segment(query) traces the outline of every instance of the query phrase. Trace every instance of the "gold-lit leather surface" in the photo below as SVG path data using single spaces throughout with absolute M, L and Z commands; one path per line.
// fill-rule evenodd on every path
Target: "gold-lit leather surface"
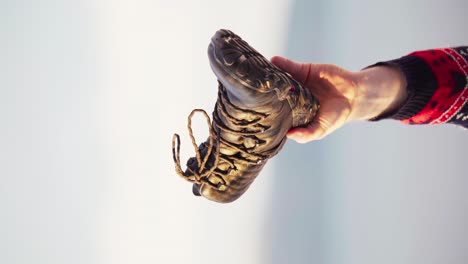
M 314 117 L 319 107 L 319 103 L 309 91 L 289 75 L 272 64 L 237 35 L 228 30 L 218 30 L 212 38 L 208 48 L 208 55 L 211 67 L 218 79 L 218 99 L 214 107 L 212 127 L 209 139 L 198 147 L 198 152 L 200 156 L 189 159 L 187 163 L 187 170 L 183 172 L 179 169 L 178 173 L 186 179 L 194 183 L 194 193 L 213 201 L 225 203 L 234 201 L 246 191 L 261 171 L 268 160 L 280 151 L 286 140 L 286 133 L 291 128 L 308 124 Z M 175 156 L 176 165 L 180 166 Z

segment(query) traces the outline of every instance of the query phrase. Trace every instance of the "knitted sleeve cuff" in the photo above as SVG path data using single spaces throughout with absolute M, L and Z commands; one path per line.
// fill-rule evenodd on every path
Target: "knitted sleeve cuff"
M 432 95 L 437 88 L 437 82 L 429 66 L 420 58 L 413 56 L 406 56 L 401 58 L 384 62 L 380 62 L 370 66 L 370 67 L 381 66 L 388 66 L 397 67 L 402 71 L 405 76 L 407 85 L 406 89 L 407 93 L 407 98 L 400 107 L 392 112 L 388 112 L 374 118 L 370 121 L 376 121 L 384 119 L 406 120 L 414 116 L 421 111 L 431 98 Z

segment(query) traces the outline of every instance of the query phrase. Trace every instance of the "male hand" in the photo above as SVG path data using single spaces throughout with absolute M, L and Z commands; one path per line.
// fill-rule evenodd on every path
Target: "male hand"
M 287 137 L 301 143 L 305 143 L 323 138 L 350 121 L 355 120 L 367 120 L 388 111 L 392 111 L 402 103 L 406 97 L 405 86 L 405 78 L 399 69 L 387 66 L 380 66 L 369 68 L 359 72 L 352 72 L 331 64 L 300 63 L 281 57 L 276 56 L 271 59 L 273 64 L 291 74 L 293 78 L 302 83 L 320 101 L 320 108 L 314 120 L 306 127 L 292 129 L 288 132 Z

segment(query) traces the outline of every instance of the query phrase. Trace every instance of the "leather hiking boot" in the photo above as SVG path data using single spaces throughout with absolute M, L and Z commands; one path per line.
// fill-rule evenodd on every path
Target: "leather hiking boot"
M 271 63 L 239 37 L 229 30 L 219 30 L 212 38 L 208 48 L 208 54 L 211 67 L 218 79 L 218 97 L 212 114 L 213 120 L 202 110 L 196 109 L 190 114 L 188 126 L 192 142 L 197 156 L 188 159 L 186 171 L 182 171 L 180 164 L 180 139 L 176 133 L 173 138 L 173 156 L 176 167 L 176 172 L 185 179 L 193 183 L 193 194 L 203 196 L 210 200 L 223 203 L 232 202 L 241 196 L 249 187 L 261 171 L 267 161 L 281 150 L 286 140 L 286 133 L 291 128 L 306 125 L 312 121 L 319 107 L 318 101 L 309 91 L 288 74 Z M 202 113 L 207 120 L 210 133 L 209 138 L 197 147 L 191 128 L 191 117 L 198 112 Z

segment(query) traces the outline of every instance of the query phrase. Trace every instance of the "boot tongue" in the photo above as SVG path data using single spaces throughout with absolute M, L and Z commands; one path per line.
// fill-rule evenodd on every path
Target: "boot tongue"
M 194 171 L 198 171 L 200 166 L 197 161 L 198 160 L 194 157 L 190 157 L 187 162 L 187 167 L 191 169 L 190 170 Z M 208 148 L 209 142 L 208 144 L 209 139 L 205 142 L 199 145 L 199 150 L 201 155 L 201 159 L 203 160 L 207 154 L 208 150 L 209 146 Z M 213 147 L 210 157 L 205 166 L 204 171 L 212 167 L 213 166 L 213 162 L 214 152 L 215 147 Z M 194 183 L 192 189 L 194 195 L 197 196 L 201 196 L 200 190 L 201 186 L 201 184 Z M 187 169 L 186 174 L 190 171 Z
M 197 162 L 195 157 L 191 157 L 188 161 L 187 163 L 187 167 L 188 167 L 193 171 L 197 171 L 198 169 L 198 162 Z M 192 189 L 193 194 L 196 196 L 201 196 L 200 189 L 201 185 L 196 183 L 194 183 Z M 188 170 L 187 171 L 188 173 Z
M 186 165 L 189 168 L 193 171 L 199 171 L 199 166 L 202 164 L 198 164 L 196 157 L 193 157 L 189 158 Z M 208 148 L 207 148 L 206 144 L 208 144 L 205 142 L 201 144 L 200 144 L 198 148 L 199 151 L 201 155 L 201 159 L 203 160 L 207 153 Z
M 194 183 L 192 189 L 193 194 L 196 196 L 201 196 L 200 189 L 201 185 Z

